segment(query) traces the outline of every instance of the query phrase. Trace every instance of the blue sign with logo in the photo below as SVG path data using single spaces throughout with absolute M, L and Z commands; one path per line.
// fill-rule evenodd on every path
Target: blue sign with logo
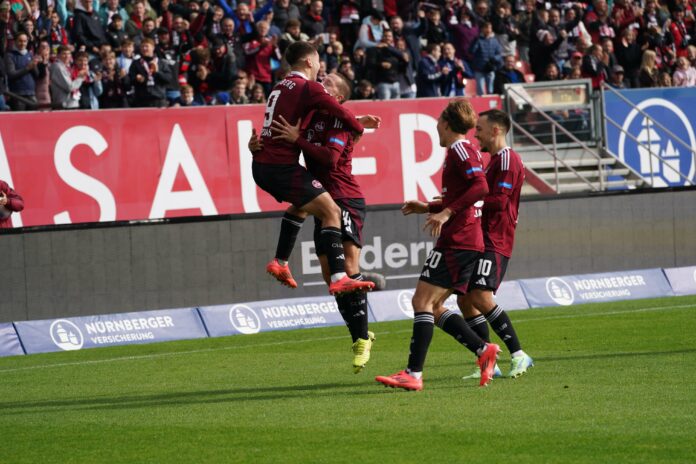
M 23 355 L 24 351 L 21 346 L 19 339 L 14 327 L 12 323 L 0 323 L 0 357 L 6 356 Z
M 332 326 L 345 324 L 334 298 L 330 296 L 317 297 L 271 300 L 204 307 L 199 308 L 200 314 L 211 337 L 244 334 L 252 334 L 268 331 Z
M 413 317 L 413 309 L 411 301 L 414 294 L 414 289 L 405 289 L 401 290 L 383 291 L 370 293 L 368 299 L 371 311 L 375 320 L 379 322 L 408 319 Z M 516 280 L 502 283 L 495 296 L 495 300 L 503 309 L 508 310 L 528 309 L 529 306 L 520 285 Z M 451 295 L 445 302 L 445 307 L 458 312 L 457 299 L 456 295 Z
M 691 295 L 696 294 L 696 266 L 691 266 L 687 267 L 671 268 L 663 269 L 673 290 L 676 295 Z
M 575 304 L 615 301 L 634 299 L 670 296 L 674 294 L 661 268 L 641 270 L 581 275 L 531 279 L 524 279 L 519 282 L 531 307 L 557 306 L 567 306 Z
M 696 119 L 696 88 L 652 88 L 618 91 L 622 96 L 632 102 L 633 107 L 611 91 L 604 91 L 605 105 L 605 114 L 620 126 L 622 131 L 609 122 L 606 123 L 607 137 L 607 148 L 644 177 L 646 181 L 656 187 L 691 185 L 696 179 L 696 156 L 690 148 L 696 147 L 696 138 L 693 124 Z M 667 132 L 665 128 L 684 142 L 680 142 Z M 652 156 L 651 152 L 659 155 L 662 159 Z M 688 182 L 677 173 L 679 172 L 687 178 Z M 636 140 L 626 135 L 624 131 L 632 135 Z
M 151 311 L 45 320 L 16 322 L 15 326 L 27 354 L 61 351 L 71 351 L 97 347 L 202 338 L 208 336 L 196 308 L 180 309 Z

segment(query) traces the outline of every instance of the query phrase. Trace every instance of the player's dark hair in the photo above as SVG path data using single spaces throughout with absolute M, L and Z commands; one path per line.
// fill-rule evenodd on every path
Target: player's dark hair
M 317 53 L 315 46 L 308 42 L 302 41 L 298 41 L 289 45 L 286 50 L 284 56 L 284 60 L 292 67 L 298 64 L 302 60 L 315 53 Z
M 477 119 L 476 113 L 467 98 L 457 98 L 450 101 L 446 108 L 443 111 L 441 115 L 442 119 L 447 122 L 451 130 L 459 134 L 465 134 L 470 130 L 475 127 Z
M 479 114 L 479 117 L 486 117 L 489 122 L 497 125 L 504 129 L 504 133 L 507 134 L 511 127 L 511 121 L 509 115 L 505 112 L 501 110 L 497 109 L 492 109 L 483 112 Z

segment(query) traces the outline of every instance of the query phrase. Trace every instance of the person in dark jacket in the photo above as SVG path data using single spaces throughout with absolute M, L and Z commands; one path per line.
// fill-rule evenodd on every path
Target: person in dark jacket
M 376 92 L 377 98 L 381 100 L 398 99 L 401 93 L 399 82 L 399 73 L 403 63 L 406 63 L 408 59 L 408 52 L 398 50 L 394 47 L 393 34 L 391 30 L 385 30 L 381 40 L 378 45 L 367 50 L 367 62 L 368 70 L 373 72 L 368 73 L 368 77 L 376 86 Z
M 160 60 L 154 56 L 155 43 L 151 39 L 145 38 L 140 47 L 141 55 L 140 59 L 134 60 L 130 66 L 129 75 L 130 79 L 134 86 L 135 92 L 134 105 L 140 107 L 162 107 L 167 106 L 166 93 L 167 86 L 172 84 L 176 79 L 174 72 L 168 64 L 164 60 Z
M 494 35 L 491 22 L 485 22 L 481 27 L 481 34 L 471 47 L 472 59 L 471 65 L 475 76 L 478 95 L 493 94 L 493 83 L 495 75 L 495 71 L 502 65 L 502 48 L 499 42 Z
M 525 81 L 524 75 L 515 67 L 516 60 L 514 55 L 505 55 L 503 67 L 495 73 L 494 86 L 494 94 L 500 95 L 504 94 L 505 84 L 524 83 Z
M 72 32 L 73 40 L 78 48 L 83 46 L 87 52 L 93 55 L 98 55 L 101 45 L 107 43 L 107 38 L 98 15 L 94 10 L 93 2 L 90 0 L 81 0 L 82 7 L 76 6 Z
M 35 80 L 41 77 L 39 65 L 39 59 L 32 54 L 27 48 L 28 42 L 28 35 L 24 32 L 20 32 L 16 34 L 14 41 L 15 45 L 7 54 L 5 61 L 9 91 L 17 95 L 22 98 L 12 98 L 10 101 L 10 107 L 15 111 L 23 111 L 35 109 L 36 102 L 35 87 L 36 87 Z
M 432 43 L 426 47 L 427 55 L 421 59 L 418 64 L 416 81 L 417 87 L 417 97 L 439 97 L 441 94 L 441 86 L 445 76 L 449 73 L 449 69 L 447 68 L 441 70 L 438 64 L 441 54 L 441 49 L 438 44 Z

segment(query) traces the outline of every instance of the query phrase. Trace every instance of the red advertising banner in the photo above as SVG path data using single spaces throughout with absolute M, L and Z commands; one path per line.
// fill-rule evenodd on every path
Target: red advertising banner
M 286 207 L 256 187 L 251 174 L 251 155 L 246 146 L 253 127 L 260 128 L 264 110 L 262 105 L 242 106 L 125 110 L 0 114 L 0 176 L 25 198 L 25 211 L 12 215 L 14 227 L 102 221 L 159 219 L 170 217 L 246 213 L 281 210 Z M 355 149 L 353 167 L 369 204 L 391 204 L 414 198 L 429 199 L 439 193 L 440 173 L 445 151 L 439 145 L 435 122 L 448 99 L 420 99 L 416 100 L 353 102 L 347 104 L 356 115 L 371 114 L 382 116 L 381 129 L 366 132 Z M 477 112 L 501 106 L 498 96 L 471 99 Z

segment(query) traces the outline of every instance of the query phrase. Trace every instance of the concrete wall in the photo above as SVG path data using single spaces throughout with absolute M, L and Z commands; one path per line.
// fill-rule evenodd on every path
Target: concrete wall
M 325 293 L 319 274 L 311 272 L 315 264 L 307 249 L 310 244 L 313 220 L 307 220 L 290 264 L 301 288 L 292 291 L 281 286 L 264 273 L 264 265 L 274 254 L 279 215 L 253 217 L 67 230 L 27 231 L 0 235 L 3 276 L 0 286 L 0 321 L 23 320 L 229 303 Z M 670 267 L 696 264 L 696 190 L 666 191 L 659 191 L 526 201 L 522 203 L 515 250 L 508 272 L 508 279 L 654 267 Z M 421 231 L 423 217 L 403 217 L 397 208 L 375 208 L 368 213 L 365 232 L 364 267 L 386 274 L 390 288 L 413 287 L 431 240 Z

